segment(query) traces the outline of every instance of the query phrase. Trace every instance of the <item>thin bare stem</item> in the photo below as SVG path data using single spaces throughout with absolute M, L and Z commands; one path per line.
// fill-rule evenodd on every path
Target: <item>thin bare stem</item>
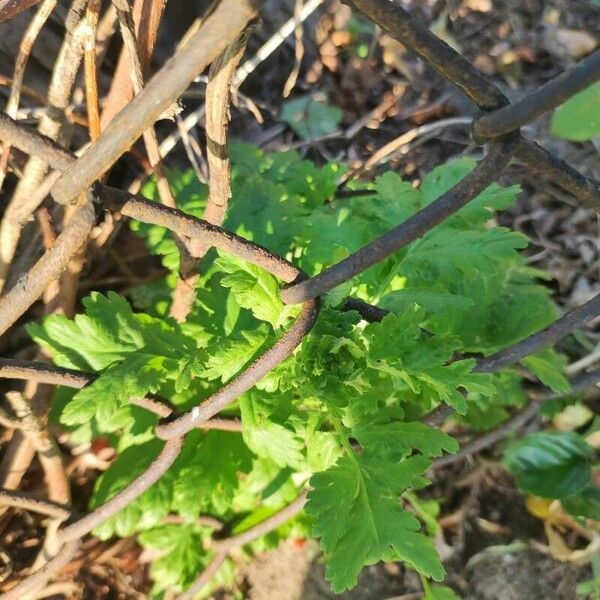
M 45 474 L 48 490 L 49 500 L 59 504 L 68 505 L 71 501 L 70 486 L 64 468 L 60 451 L 53 437 L 34 414 L 28 401 L 21 392 L 7 392 L 6 397 L 14 410 L 22 432 L 30 442 L 37 454 Z
M 232 82 L 232 89 L 237 89 L 256 69 L 264 61 L 278 48 L 285 43 L 286 39 L 295 31 L 296 27 L 302 23 L 322 5 L 325 0 L 308 0 L 299 13 L 295 14 L 280 27 L 254 55 L 243 63 L 237 71 Z M 205 105 L 202 105 L 189 114 L 182 120 L 183 128 L 189 131 L 197 125 L 205 115 Z M 170 153 L 181 139 L 181 131 L 177 130 L 170 135 L 161 142 L 160 150 L 163 157 Z
M 10 94 L 5 111 L 11 118 L 16 118 L 23 84 L 23 80 L 26 66 L 34 44 L 42 28 L 56 5 L 57 0 L 44 0 L 38 9 L 25 32 L 21 41 L 17 58 L 15 63 Z M 0 163 L 0 190 L 1 192 L 6 172 L 10 151 L 10 146 L 8 145 L 4 148 Z
M 2 594 L 2 600 L 22 600 L 25 595 L 32 593 L 44 587 L 49 580 L 61 569 L 71 562 L 79 550 L 80 541 L 76 540 L 64 545 L 60 552 L 39 569 L 22 581 L 9 591 Z
M 308 492 L 304 492 L 296 500 L 258 524 L 239 534 L 220 540 L 215 540 L 216 552 L 215 556 L 207 568 L 203 571 L 192 585 L 183 594 L 179 595 L 178 600 L 192 600 L 214 576 L 233 548 L 242 546 L 278 528 L 301 512 L 306 502 Z
M 99 20 L 99 15 L 102 3 L 101 0 L 90 0 L 86 12 L 86 20 L 87 28 L 84 45 L 85 87 L 89 134 L 92 141 L 98 138 L 101 130 L 100 121 L 97 70 L 96 37 Z
M 83 46 L 87 24 L 81 16 L 86 4 L 81 0 L 74 0 L 73 7 L 66 24 L 67 32 L 54 68 L 48 91 L 48 106 L 39 126 L 39 132 L 54 140 L 59 139 L 66 117 L 65 112 L 68 106 L 75 81 L 83 55 Z M 21 179 L 7 207 L 0 225 L 0 292 L 4 286 L 19 241 L 22 226 L 28 220 L 39 205 L 34 203 L 32 199 L 39 200 L 35 192 L 45 177 L 48 167 L 45 160 L 34 156 L 27 162 Z
M 74 166 L 64 173 L 54 186 L 53 196 L 60 204 L 69 202 L 107 171 L 147 128 L 149 123 L 153 123 L 185 89 L 191 80 L 224 50 L 229 42 L 236 38 L 257 13 L 257 0 L 223 0 L 197 33 L 182 50 L 172 57 L 150 81 L 143 91 L 130 102 L 109 124 L 98 139 L 91 144 Z
M 133 4 L 133 11 L 134 35 L 137 39 L 136 48 L 136 53 L 140 58 L 141 72 L 145 79 L 148 72 L 160 24 L 167 0 L 135 0 Z M 126 48 L 122 48 L 109 91 L 106 97 L 104 109 L 102 115 L 102 124 L 103 128 L 112 120 L 119 111 L 123 109 L 133 96 L 134 89 L 130 75 L 130 60 L 128 56 L 131 52 Z
M 209 194 L 203 217 L 209 223 L 220 226 L 224 220 L 231 192 L 230 181 L 230 163 L 228 149 L 228 135 L 230 88 L 232 78 L 244 52 L 250 29 L 246 29 L 242 35 L 227 46 L 226 50 L 211 64 L 206 95 L 206 121 L 207 155 L 209 174 Z M 195 288 L 199 278 L 196 269 L 183 269 L 184 261 L 182 256 L 181 278 L 174 292 L 170 314 L 179 322 L 185 321 L 195 302 Z M 196 238 L 189 245 L 189 254 L 197 260 L 191 264 L 196 265 L 198 259 L 204 256 L 210 247 L 204 243 L 202 239 Z

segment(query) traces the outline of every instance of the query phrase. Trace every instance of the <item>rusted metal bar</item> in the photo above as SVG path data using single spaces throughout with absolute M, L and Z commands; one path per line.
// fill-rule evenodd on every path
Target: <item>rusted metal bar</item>
M 31 379 L 39 383 L 64 386 L 79 389 L 91 382 L 95 376 L 80 371 L 58 367 L 44 363 L 29 361 L 25 361 L 9 358 L 0 358 L 0 378 L 15 379 L 21 379 L 26 380 Z
M 318 303 L 314 301 L 309 301 L 304 304 L 302 311 L 294 323 L 272 347 L 263 354 L 233 380 L 190 411 L 172 421 L 165 421 L 157 426 L 155 430 L 157 437 L 167 440 L 177 436 L 183 435 L 215 415 L 250 389 L 263 377 L 290 356 L 312 328 L 317 318 L 319 312 Z
M 55 519 L 66 520 L 71 514 L 71 509 L 67 506 L 50 501 L 38 498 L 26 493 L 0 489 L 0 506 L 9 506 L 45 515 Z
M 69 168 L 54 185 L 52 195 L 57 202 L 65 204 L 70 202 L 102 175 L 126 152 L 148 127 L 156 121 L 197 75 L 203 71 L 218 55 L 222 53 L 230 42 L 237 38 L 247 25 L 257 14 L 258 0 L 222 0 L 212 14 L 184 47 L 176 53 L 148 83 L 142 92 L 133 99 L 107 126 L 99 138 L 88 147 L 76 164 Z
M 389 311 L 355 298 L 349 298 L 342 306 L 343 310 L 350 311 L 354 310 L 360 314 L 363 319 L 369 322 L 381 322 L 386 315 L 389 314 Z
M 497 179 L 499 174 L 509 163 L 519 143 L 519 137 L 513 134 L 500 143 L 492 145 L 488 154 L 471 173 L 438 199 L 392 230 L 359 250 L 345 259 L 314 277 L 290 285 L 282 289 L 281 296 L 284 302 L 288 304 L 299 303 L 317 297 L 388 257 L 427 232 L 463 207 Z
M 543 177 L 548 177 L 564 189 L 583 202 L 586 206 L 600 212 L 600 185 L 591 181 L 565 162 L 555 157 L 535 142 L 522 138 L 516 153 L 516 158 L 524 162 L 533 171 Z
M 487 156 L 472 173 L 446 194 L 398 227 L 311 280 L 288 261 L 251 242 L 181 212 L 97 184 L 94 195 L 105 206 L 137 220 L 163 226 L 177 234 L 206 242 L 266 269 L 289 284 L 281 295 L 286 303 L 304 303 L 302 312 L 290 329 L 272 347 L 227 385 L 187 413 L 178 416 L 164 401 L 150 397 L 129 400 L 163 417 L 154 433 L 167 442 L 159 456 L 147 470 L 103 506 L 59 531 L 58 542 L 67 544 L 55 558 L 4 596 L 17 598 L 44 585 L 48 578 L 78 550 L 73 542 L 129 504 L 163 475 L 179 454 L 183 435 L 194 427 L 208 426 L 212 417 L 235 400 L 292 353 L 312 327 L 319 313 L 316 297 L 389 256 L 457 211 L 494 181 L 514 155 L 539 172 L 553 180 L 596 210 L 600 208 L 599 186 L 515 131 L 538 115 L 557 106 L 573 94 L 598 79 L 599 54 L 591 55 L 575 68 L 554 79 L 522 101 L 510 105 L 498 88 L 459 54 L 434 35 L 397 4 L 379 0 L 349 0 L 357 8 L 458 87 L 484 111 L 495 111 L 481 117 L 474 125 L 474 136 L 480 141 L 513 133 L 493 144 Z M 182 52 L 173 57 L 134 101 L 120 113 L 102 136 L 78 159 L 70 152 L 0 114 L 0 137 L 24 151 L 39 156 L 64 173 L 52 189 L 55 200 L 67 204 L 91 186 L 172 102 L 192 79 L 240 33 L 256 13 L 259 2 L 248 0 L 223 0 Z M 19 318 L 68 261 L 75 243 L 87 240 L 95 217 L 90 202 L 80 208 L 81 228 L 67 226 L 55 245 L 0 302 L 0 334 Z M 488 372 L 500 369 L 543 347 L 550 345 L 600 313 L 600 295 L 564 316 L 549 327 L 504 350 L 479 361 L 475 371 Z M 30 378 L 80 388 L 94 379 L 96 375 L 0 358 L 0 377 Z M 192 594 L 203 586 L 211 572 L 216 571 L 232 547 L 250 542 L 302 509 L 306 497 L 302 498 L 245 533 L 216 542 L 217 554 L 211 566 L 185 594 Z M 366 320 L 381 321 L 387 312 L 351 297 L 342 306 L 347 310 L 357 310 Z M 444 407 L 428 417 L 437 423 L 448 413 Z M 0 2 L 0 17 L 6 5 L 23 3 Z
M 153 463 L 128 486 L 100 507 L 71 524 L 58 530 L 57 535 L 58 542 L 63 544 L 80 538 L 89 533 L 96 527 L 113 516 L 142 494 L 157 481 L 169 469 L 180 453 L 183 441 L 181 437 L 169 440 Z
M 0 112 L 0 140 L 6 142 L 24 152 L 44 159 L 51 168 L 61 171 L 65 171 L 73 162 L 76 158 L 75 155 L 55 141 L 22 124 L 8 116 L 6 113 Z
M 492 430 L 477 437 L 465 445 L 456 453 L 452 455 L 445 455 L 436 459 L 432 463 L 432 468 L 439 468 L 460 461 L 494 445 L 498 442 L 513 435 L 534 419 L 546 401 L 566 396 L 549 393 L 536 394 L 532 393 L 532 400 L 526 407 L 509 419 Z M 571 388 L 569 394 L 573 394 L 583 392 L 600 383 L 600 371 L 585 373 L 570 380 Z
M 384 0 L 345 0 L 348 4 L 354 7 L 368 17 L 383 30 L 409 50 L 424 60 L 450 82 L 458 87 L 463 93 L 474 101 L 482 110 L 492 110 L 506 105 L 510 102 L 501 91 L 466 59 L 442 40 L 433 34 L 398 3 Z
M 0 0 L 0 23 L 9 19 L 40 2 L 40 0 Z
M 544 113 L 557 107 L 574 95 L 600 79 L 600 51 L 596 51 L 581 61 L 574 67 L 551 80 L 534 91 L 527 93 L 523 98 L 516 102 L 484 115 L 474 122 L 473 127 L 474 138 L 480 142 L 499 137 L 516 130 L 535 119 Z
M 4 358 L 0 358 L 0 378 L 31 380 L 41 383 L 55 385 L 61 385 L 76 389 L 81 389 L 98 378 L 98 374 L 52 366 L 45 363 Z M 163 418 L 177 413 L 167 401 L 154 395 L 141 398 L 129 398 L 128 403 L 145 409 Z M 227 431 L 240 431 L 240 422 L 235 419 L 221 419 L 213 418 L 199 426 L 204 429 L 217 429 Z
M 574 331 L 596 316 L 600 315 L 600 293 L 576 309 L 572 310 L 543 330 L 530 336 L 518 343 L 479 361 L 474 371 L 479 372 L 492 372 L 513 364 L 528 355 L 542 348 L 551 346 L 570 333 Z
M 471 65 L 466 59 L 423 26 L 409 13 L 399 5 L 385 0 L 347 0 L 348 3 L 362 12 L 381 28 L 411 51 L 425 60 L 450 82 L 456 85 L 484 111 L 491 111 L 509 106 L 509 102 L 492 81 Z M 600 189 L 573 168 L 555 158 L 535 144 L 524 139 L 516 155 L 531 168 L 552 179 L 563 188 L 594 208 L 600 204 Z M 562 168 L 556 168 L 559 162 Z
M 202 241 L 210 245 L 235 255 L 267 270 L 277 277 L 287 282 L 292 281 L 301 274 L 298 268 L 288 261 L 272 253 L 261 246 L 195 217 L 174 209 L 148 201 L 137 196 L 131 196 L 110 188 L 103 188 L 99 193 L 105 201 L 104 205 L 115 209 L 115 199 L 125 200 L 119 210 L 124 215 L 142 222 L 163 226 L 177 234 Z

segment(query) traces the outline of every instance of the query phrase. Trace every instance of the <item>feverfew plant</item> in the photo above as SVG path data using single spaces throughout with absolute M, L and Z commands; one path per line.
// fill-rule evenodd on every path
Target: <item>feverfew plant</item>
M 418 491 L 429 484 L 426 474 L 434 458 L 459 448 L 453 437 L 422 423 L 423 416 L 443 403 L 452 407 L 463 422 L 476 429 L 489 429 L 526 401 L 517 367 L 494 374 L 474 373 L 475 356 L 488 355 L 550 324 L 557 316 L 547 288 L 539 283 L 547 275 L 528 266 L 519 252 L 528 245 L 525 236 L 495 224 L 494 214 L 514 204 L 520 188 L 492 185 L 464 209 L 401 251 L 326 295 L 318 322 L 294 354 L 224 412 L 224 416 L 241 418 L 242 432 L 194 431 L 187 435 L 181 455 L 161 480 L 123 511 L 94 531 L 102 539 L 137 535 L 141 544 L 158 552 L 151 568 L 157 597 L 167 589 L 184 590 L 212 559 L 210 516 L 223 521 L 232 533 L 242 532 L 295 499 L 303 489 L 310 488 L 304 514 L 245 548 L 250 553 L 272 547 L 288 536 L 318 537 L 327 565 L 326 575 L 336 593 L 353 587 L 363 566 L 382 560 L 403 562 L 429 579 L 442 582 L 445 572 L 433 543 L 435 520 L 419 507 Z M 197 404 L 239 373 L 278 339 L 300 309 L 282 305 L 279 280 L 259 268 L 214 250 L 202 262 L 195 304 L 186 322 L 179 324 L 167 316 L 179 261 L 176 243 L 165 229 L 132 222 L 132 228 L 170 272 L 163 280 L 135 288 L 130 301 L 114 293 L 93 293 L 83 301 L 84 311 L 72 320 L 56 315 L 28 327 L 31 337 L 51 353 L 56 365 L 98 372 L 99 378 L 79 392 L 59 392 L 53 415 L 79 443 L 103 436 L 119 451 L 116 461 L 98 478 L 90 505 L 99 506 L 124 488 L 156 457 L 163 444 L 152 436 L 157 417 L 127 403 L 129 397 L 156 393 L 183 411 Z M 231 148 L 233 166 L 232 197 L 225 227 L 291 260 L 312 276 L 402 222 L 453 186 L 475 166 L 471 159 L 457 159 L 432 171 L 417 188 L 390 171 L 368 185 L 350 184 L 356 195 L 335 199 L 336 184 L 345 168 L 332 162 L 320 168 L 291 152 L 268 154 L 245 144 Z M 191 172 L 170 172 L 173 189 L 182 210 L 201 217 L 208 191 Z M 562 357 L 548 349 L 522 361 L 522 365 L 559 393 L 567 390 Z M 390 310 L 381 323 L 366 323 L 357 312 L 343 310 L 342 303 L 349 294 Z M 233 565 L 226 561 L 213 581 L 213 587 L 233 580 Z M 143 194 L 157 201 L 155 185 L 150 182 Z M 426 584 L 432 599 L 437 590 L 451 590 Z

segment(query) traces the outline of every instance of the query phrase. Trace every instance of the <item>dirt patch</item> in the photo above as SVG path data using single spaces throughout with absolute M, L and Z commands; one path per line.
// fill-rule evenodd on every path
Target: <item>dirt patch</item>
M 512 552 L 506 547 L 490 547 L 472 558 L 467 565 L 466 573 L 469 579 L 471 591 L 471 597 L 475 600 L 530 600 L 535 599 L 562 600 L 572 600 L 577 597 L 576 588 L 581 581 L 590 578 L 591 574 L 587 567 L 579 566 L 569 563 L 560 563 L 532 549 L 523 549 Z

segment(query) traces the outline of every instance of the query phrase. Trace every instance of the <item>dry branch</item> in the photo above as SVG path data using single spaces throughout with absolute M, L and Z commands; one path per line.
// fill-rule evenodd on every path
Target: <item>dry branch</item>
M 82 15 L 86 2 L 79 0 L 74 0 L 66 25 L 67 32 L 54 68 L 48 92 L 48 106 L 39 126 L 39 132 L 54 140 L 58 140 L 66 118 L 65 114 L 83 55 L 83 46 L 87 25 Z M 35 193 L 47 173 L 47 164 L 42 158 L 32 157 L 24 168 L 23 175 L 7 207 L 0 225 L 0 292 L 4 286 L 20 237 L 21 228 L 39 206 L 39 201 L 36 205 L 31 199 L 39 200 Z
M 207 204 L 203 217 L 205 221 L 214 225 L 222 226 L 231 194 L 230 178 L 231 172 L 228 148 L 228 135 L 230 88 L 233 76 L 245 49 L 250 29 L 246 29 L 239 38 L 230 43 L 224 52 L 212 63 L 209 73 L 209 80 L 206 93 L 206 121 L 207 155 L 209 174 L 209 191 Z M 170 315 L 180 322 L 185 321 L 195 302 L 195 288 L 199 277 L 194 269 L 184 268 L 184 258 L 182 257 L 181 277 L 174 292 Z M 204 256 L 210 247 L 199 238 L 189 244 L 189 254 L 196 259 L 192 264 Z
M 8 328 L 16 322 L 43 293 L 49 283 L 59 277 L 70 261 L 87 241 L 95 221 L 95 214 L 91 201 L 78 208 L 72 219 L 64 230 L 58 237 L 55 244 L 32 268 L 29 272 L 22 276 L 12 288 L 0 298 L 0 335 L 4 334 Z
M 57 0 L 44 0 L 34 16 L 25 33 L 21 41 L 17 58 L 15 64 L 12 80 L 10 95 L 6 106 L 5 111 L 11 118 L 16 118 L 22 90 L 25 70 L 33 45 L 43 26 L 50 15 L 56 4 Z M 0 191 L 1 191 L 6 173 L 10 152 L 10 146 L 8 145 L 4 148 L 0 163 Z
M 56 519 L 65 520 L 71 515 L 71 509 L 67 506 L 62 505 L 48 500 L 42 500 L 26 493 L 0 489 L 0 506 L 9 506 L 45 515 Z
M 70 486 L 64 468 L 60 451 L 53 437 L 32 411 L 29 401 L 19 392 L 7 392 L 6 397 L 12 406 L 19 424 L 19 428 L 31 444 L 37 454 L 45 474 L 49 499 L 53 502 L 60 504 L 67 505 L 71 502 Z
M 25 595 L 36 591 L 44 587 L 49 580 L 62 568 L 69 564 L 79 550 L 80 541 L 78 540 L 65 544 L 58 554 L 39 569 L 22 581 L 9 591 L 2 594 L 2 600 L 22 600 Z
M 276 529 L 297 515 L 303 508 L 307 499 L 306 491 L 295 500 L 263 521 L 236 535 L 215 542 L 216 550 L 215 556 L 207 568 L 199 576 L 186 592 L 178 596 L 178 600 L 192 600 L 212 578 L 233 548 L 245 545 L 258 538 Z
M 148 73 L 159 27 L 167 0 L 134 0 L 133 10 L 134 34 L 137 39 L 136 48 L 140 59 L 141 72 L 145 79 Z M 119 58 L 109 91 L 107 95 L 101 121 L 103 129 L 112 120 L 119 111 L 123 109 L 133 96 L 134 87 L 130 75 L 129 56 L 130 50 L 123 48 Z
M 60 203 L 68 203 L 106 172 L 149 126 L 155 122 L 196 76 L 226 48 L 227 44 L 240 35 L 248 23 L 257 14 L 256 3 L 249 0 L 223 0 L 212 15 L 206 20 L 198 33 L 192 37 L 187 45 L 166 63 L 162 69 L 152 78 L 141 94 L 135 97 L 110 123 L 95 142 L 91 144 L 74 166 L 64 173 L 54 186 L 52 196 Z
M 101 7 L 101 0 L 90 0 L 86 12 L 86 21 L 87 27 L 84 44 L 85 89 L 89 132 L 92 141 L 99 137 L 101 129 L 100 125 L 99 102 L 97 70 L 96 38 L 99 20 L 99 15 Z

